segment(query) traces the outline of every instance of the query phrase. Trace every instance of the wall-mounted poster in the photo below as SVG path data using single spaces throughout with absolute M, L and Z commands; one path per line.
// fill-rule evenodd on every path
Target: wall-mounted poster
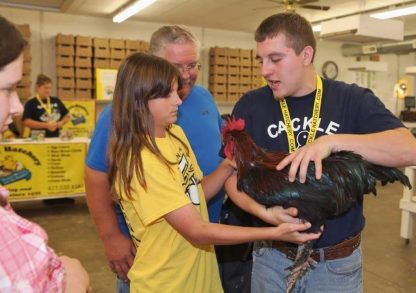
M 97 68 L 96 71 L 96 96 L 97 100 L 110 100 L 112 99 L 116 81 L 117 74 L 117 70 L 115 69 L 101 69 Z
M 96 115 L 95 100 L 63 100 L 64 103 L 70 114 L 70 121 L 64 125 L 63 129 L 71 131 L 74 137 L 90 137 L 92 133 L 95 126 L 95 117 Z

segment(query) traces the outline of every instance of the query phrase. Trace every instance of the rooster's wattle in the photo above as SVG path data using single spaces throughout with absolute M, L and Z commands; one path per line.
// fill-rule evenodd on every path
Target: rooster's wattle
M 279 206 L 286 208 L 293 207 L 297 208 L 299 218 L 313 225 L 305 232 L 319 232 L 326 220 L 343 214 L 356 203 L 362 201 L 364 194 L 371 193 L 376 194 L 376 181 L 380 181 L 382 185 L 399 181 L 404 185 L 411 188 L 409 180 L 399 169 L 375 165 L 365 160 L 359 155 L 349 151 L 342 151 L 332 154 L 322 161 L 322 176 L 320 180 L 315 179 L 315 167 L 313 163 L 309 164 L 305 183 L 300 183 L 297 178 L 294 182 L 289 182 L 288 177 L 289 166 L 281 171 L 276 171 L 276 165 L 289 154 L 281 152 L 268 152 L 256 145 L 249 135 L 244 130 L 244 120 L 229 119 L 222 131 L 222 136 L 225 156 L 231 160 L 235 160 L 237 169 L 237 189 L 246 193 L 256 201 L 266 207 Z M 314 241 L 310 241 L 298 247 L 298 252 L 287 281 L 287 292 L 291 291 L 297 279 L 302 277 L 314 262 L 310 257 L 313 250 Z

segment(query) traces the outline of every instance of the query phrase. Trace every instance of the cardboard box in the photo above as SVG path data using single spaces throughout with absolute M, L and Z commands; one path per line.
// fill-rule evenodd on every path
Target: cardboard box
M 71 67 L 74 66 L 74 60 L 73 56 L 64 56 L 58 55 L 56 58 L 56 65 L 59 66 Z
M 226 84 L 209 84 L 209 91 L 214 92 L 226 92 L 227 88 Z
M 240 53 L 240 49 L 236 48 L 238 49 L 231 48 L 227 48 L 227 55 L 230 57 L 238 57 L 239 59 Z
M 239 57 L 232 56 L 228 56 L 228 65 L 235 66 L 240 66 L 240 61 Z
M 124 49 L 112 48 L 110 50 L 110 58 L 113 59 L 124 59 L 126 57 L 126 53 Z
M 252 67 L 251 71 L 252 69 L 252 71 L 251 75 L 254 76 L 262 76 L 262 72 L 261 67 Z
M 240 49 L 240 59 L 247 59 L 251 60 L 252 58 L 252 50 L 248 49 Z
M 63 56 L 74 56 L 74 47 L 71 45 L 62 45 L 60 44 L 56 46 L 56 55 Z
M 58 98 L 63 99 L 73 99 L 74 97 L 74 89 L 70 88 L 58 88 Z
M 16 25 L 16 28 L 19 30 L 23 37 L 26 41 L 29 41 L 31 36 L 31 32 L 29 24 L 23 24 L 19 25 Z
M 227 74 L 232 75 L 239 75 L 240 73 L 240 67 L 238 66 L 234 66 L 228 65 L 227 68 Z
M 225 56 L 215 55 L 211 55 L 209 61 L 210 65 L 227 65 L 228 63 L 228 58 Z
M 228 83 L 227 86 L 227 93 L 230 93 L 239 92 L 240 88 L 240 85 L 238 84 L 232 84 Z
M 126 49 L 126 55 L 125 53 L 126 57 L 132 54 L 141 52 L 140 50 L 132 49 Z
M 240 66 L 245 66 L 250 67 L 252 66 L 252 62 L 251 59 L 243 58 L 240 57 Z
M 73 46 L 75 42 L 74 40 L 74 36 L 72 34 L 66 35 L 59 33 L 56 37 L 56 44 L 59 45 L 69 45 Z
M 216 101 L 226 101 L 227 99 L 226 92 L 216 92 L 211 91 L 211 93 Z
M 227 76 L 223 74 L 222 75 L 218 74 L 211 74 L 209 77 L 209 83 L 212 84 L 218 83 L 223 84 L 227 83 Z
M 57 66 L 56 73 L 57 77 L 74 77 L 74 69 L 73 67 L 69 67 Z
M 251 83 L 247 84 L 240 84 L 239 88 L 239 92 L 241 93 L 245 93 L 251 90 L 252 89 L 251 84 Z
M 91 37 L 87 36 L 81 36 L 77 35 L 75 38 L 75 45 L 78 46 L 92 46 L 92 41 Z
M 73 77 L 58 77 L 57 80 L 57 87 L 60 88 L 75 88 L 75 81 Z
M 240 93 L 238 92 L 234 92 L 236 93 L 227 93 L 227 101 L 237 101 L 240 97 Z
M 75 55 L 77 56 L 88 57 L 92 57 L 92 47 L 90 46 L 76 46 L 75 49 Z
M 94 50 L 94 57 L 105 58 L 110 58 L 110 50 L 107 46 L 106 48 L 102 47 L 95 47 Z
M 240 79 L 239 75 L 237 75 L 227 74 L 227 83 L 233 84 L 237 84 L 240 83 Z M 251 83 L 251 78 L 250 81 Z
M 240 66 L 240 75 L 251 75 L 252 73 L 252 68 L 249 66 Z
M 256 59 L 257 55 L 256 56 L 256 51 L 257 50 L 253 49 L 251 51 L 251 59 L 254 60 Z
M 209 54 L 211 56 L 215 56 L 213 55 L 222 56 L 227 56 L 228 51 L 226 50 L 229 48 L 223 47 L 212 47 L 211 49 L 210 47 Z
M 89 89 L 76 89 L 75 92 L 75 98 L 78 99 L 92 99 L 92 91 Z
M 24 74 L 21 79 L 19 83 L 19 86 L 22 87 L 30 87 L 32 83 L 30 74 Z
M 242 84 L 251 84 L 252 79 L 251 76 L 252 75 L 240 75 L 239 79 L 239 83 Z
M 24 61 L 31 61 L 32 59 L 31 51 L 31 47 L 29 46 L 27 46 L 23 51 L 23 55 Z
M 141 41 L 137 40 L 125 40 L 125 48 L 127 49 L 140 51 L 141 49 L 141 45 L 142 47 Z
M 141 51 L 144 52 L 148 52 L 149 50 L 150 43 L 145 41 L 142 41 L 141 44 Z
M 23 66 L 23 74 L 30 74 L 32 70 L 31 63 L 31 61 L 24 61 Z
M 93 38 L 93 47 L 98 48 L 109 48 L 109 39 L 107 38 Z
M 16 88 L 17 93 L 19 98 L 22 100 L 26 100 L 32 97 L 31 87 L 19 86 L 19 84 Z
M 91 68 L 84 68 L 79 67 L 75 68 L 75 77 L 78 78 L 92 78 L 92 72 Z
M 79 89 L 92 89 L 93 87 L 92 79 L 90 78 L 76 78 L 76 88 Z
M 110 68 L 110 60 L 106 58 L 94 58 L 93 61 L 93 67 L 96 68 Z
M 75 58 L 75 67 L 79 67 L 90 68 L 92 67 L 92 64 L 91 57 L 87 57 L 77 56 Z
M 125 49 L 125 43 L 124 39 L 111 39 L 110 38 L 109 43 L 110 48 Z
M 210 69 L 210 74 L 226 74 L 227 72 L 227 66 L 225 65 L 210 65 L 209 71 Z
M 110 68 L 113 69 L 118 69 L 120 66 L 123 60 L 121 59 L 110 59 Z

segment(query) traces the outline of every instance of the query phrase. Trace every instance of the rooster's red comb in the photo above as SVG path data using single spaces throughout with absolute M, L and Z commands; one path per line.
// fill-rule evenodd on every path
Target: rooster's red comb
M 242 119 L 235 119 L 235 117 L 231 117 L 231 116 L 226 118 L 226 123 L 221 132 L 222 132 L 222 138 L 228 132 L 234 130 L 238 130 L 242 131 L 244 129 L 245 125 L 245 121 Z

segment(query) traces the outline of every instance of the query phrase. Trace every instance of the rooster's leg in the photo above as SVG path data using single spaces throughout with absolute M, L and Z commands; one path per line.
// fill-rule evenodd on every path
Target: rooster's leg
M 291 292 L 297 280 L 304 276 L 307 271 L 315 266 L 316 262 L 310 256 L 313 250 L 312 248 L 315 241 L 309 241 L 304 244 L 298 246 L 297 254 L 292 266 L 287 269 L 291 270 L 287 280 L 287 293 Z

